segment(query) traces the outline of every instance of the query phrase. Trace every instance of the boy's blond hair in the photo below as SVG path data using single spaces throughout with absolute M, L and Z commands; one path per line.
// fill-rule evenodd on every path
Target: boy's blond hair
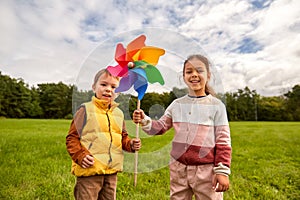
M 108 74 L 106 75 L 116 78 L 119 82 L 119 77 L 117 77 L 113 76 L 106 68 L 104 69 L 100 69 L 102 70 L 98 71 L 94 78 L 94 83 L 93 84 L 94 86 L 97 82 L 100 76 L 104 74 Z

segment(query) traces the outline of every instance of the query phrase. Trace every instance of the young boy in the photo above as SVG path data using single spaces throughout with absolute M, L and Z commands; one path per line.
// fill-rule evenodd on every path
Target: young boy
M 85 103 L 78 109 L 72 122 L 66 140 L 67 150 L 72 159 L 72 168 L 71 172 L 77 177 L 74 192 L 75 199 L 116 199 L 117 173 L 123 170 L 123 150 L 131 152 L 138 151 L 142 145 L 140 139 L 130 139 L 125 128 L 123 112 L 117 107 L 118 105 L 114 100 L 116 96 L 114 91 L 119 86 L 119 79 L 112 76 L 105 68 L 96 74 L 92 88 L 95 94 L 90 102 Z

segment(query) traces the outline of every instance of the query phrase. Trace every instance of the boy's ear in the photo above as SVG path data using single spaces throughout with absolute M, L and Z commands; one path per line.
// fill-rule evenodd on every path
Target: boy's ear
M 95 91 L 95 84 L 92 84 L 92 89 L 94 93 Z

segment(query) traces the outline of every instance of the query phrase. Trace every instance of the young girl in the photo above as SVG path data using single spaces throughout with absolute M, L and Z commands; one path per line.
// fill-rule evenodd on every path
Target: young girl
M 96 74 L 92 88 L 95 94 L 90 102 L 83 104 L 78 110 L 71 124 L 69 132 L 66 138 L 66 143 L 67 149 L 72 159 L 72 173 L 77 177 L 74 192 L 75 199 L 87 199 L 91 200 L 104 199 L 116 199 L 117 173 L 123 170 L 123 150 L 133 152 L 140 149 L 141 143 L 139 139 L 135 139 L 131 140 L 128 136 L 125 126 L 123 112 L 118 108 L 118 104 L 114 102 L 115 96 L 115 90 L 119 84 L 119 79 L 112 76 L 105 68 Z
M 187 95 L 173 101 L 166 110 L 163 116 L 158 120 L 152 120 L 141 110 L 135 110 L 133 114 L 133 122 L 141 124 L 144 131 L 151 135 L 157 135 L 162 134 L 174 126 L 175 134 L 172 143 L 170 170 L 170 199 L 175 200 L 180 199 L 191 200 L 194 194 L 196 200 L 204 200 L 208 199 L 219 200 L 223 199 L 223 192 L 229 190 L 229 180 L 231 157 L 231 146 L 230 131 L 225 106 L 220 100 L 215 97 L 213 92 L 208 84 L 211 75 L 210 73 L 209 62 L 207 58 L 201 55 L 192 55 L 184 62 L 183 71 L 184 82 L 188 87 L 188 93 Z

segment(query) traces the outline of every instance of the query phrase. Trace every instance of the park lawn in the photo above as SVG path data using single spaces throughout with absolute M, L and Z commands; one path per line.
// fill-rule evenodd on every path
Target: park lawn
M 0 199 L 73 199 L 73 189 L 76 178 L 70 174 L 70 167 L 71 161 L 65 146 L 65 139 L 71 120 L 8 119 L 0 119 Z M 231 181 L 231 189 L 223 195 L 225 200 L 237 199 L 241 200 L 248 199 L 285 200 L 300 199 L 300 122 L 230 122 L 233 152 L 230 181 Z M 166 134 L 162 136 L 149 137 L 140 131 L 143 145 L 142 149 L 139 153 L 139 170 L 137 187 L 133 187 L 133 179 L 131 155 L 125 155 L 124 172 L 118 174 L 117 200 L 156 200 L 169 199 L 169 172 L 167 166 L 167 161 L 169 156 L 167 151 L 170 147 L 173 131 L 172 129 Z M 127 120 L 127 128 L 129 132 L 135 134 L 135 125 Z

